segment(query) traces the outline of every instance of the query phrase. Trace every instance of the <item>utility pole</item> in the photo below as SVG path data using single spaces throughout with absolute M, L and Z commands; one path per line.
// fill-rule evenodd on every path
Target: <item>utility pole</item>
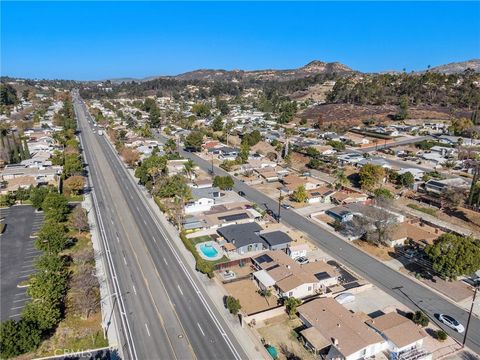
M 467 322 L 464 336 L 462 344 L 462 349 L 463 347 L 464 349 L 467 338 L 467 336 L 472 315 L 476 297 L 477 292 L 480 285 L 480 284 L 476 284 L 474 293 L 470 310 Z
M 281 202 L 283 198 L 282 195 L 282 191 L 283 190 L 279 189 L 280 192 L 278 200 L 278 211 L 277 222 L 280 223 L 281 217 Z
M 211 158 L 211 174 L 213 177 L 214 173 L 214 160 L 213 153 L 212 151 Z

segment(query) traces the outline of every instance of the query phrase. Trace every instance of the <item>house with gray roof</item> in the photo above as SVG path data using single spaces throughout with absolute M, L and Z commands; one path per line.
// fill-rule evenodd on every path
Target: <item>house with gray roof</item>
M 219 242 L 222 245 L 229 243 L 231 248 L 235 247 L 235 251 L 239 254 L 244 254 L 248 252 L 262 250 L 269 247 L 269 245 L 263 238 L 259 236 L 260 231 L 263 230 L 261 226 L 255 222 L 227 226 L 217 229 L 218 234 L 224 239 L 224 243 Z

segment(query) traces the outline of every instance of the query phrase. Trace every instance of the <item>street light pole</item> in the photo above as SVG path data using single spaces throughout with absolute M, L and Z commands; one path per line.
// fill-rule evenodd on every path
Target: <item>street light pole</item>
M 476 296 L 478 289 L 479 285 L 477 285 L 476 284 L 474 293 L 470 310 L 467 322 L 464 336 L 462 344 L 462 348 L 466 347 L 465 346 L 466 341 L 472 314 L 475 302 Z

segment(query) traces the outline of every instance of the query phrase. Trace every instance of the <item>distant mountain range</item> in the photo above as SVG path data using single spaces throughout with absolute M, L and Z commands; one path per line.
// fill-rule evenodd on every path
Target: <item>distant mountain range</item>
M 339 74 L 360 73 L 341 63 L 337 62 L 325 62 L 314 60 L 304 66 L 295 69 L 277 70 L 273 69 L 261 70 L 229 70 L 201 69 L 188 72 L 173 76 L 152 76 L 141 79 L 129 78 L 125 78 L 109 79 L 116 83 L 136 81 L 143 82 L 159 78 L 182 80 L 224 81 L 243 81 L 247 80 L 270 81 L 282 81 L 298 79 L 318 75 Z M 460 73 L 469 68 L 480 73 L 480 59 L 473 59 L 467 61 L 451 63 L 430 68 L 428 71 L 443 73 L 448 74 Z M 389 71 L 389 73 L 400 73 L 396 71 Z M 421 73 L 427 70 L 417 72 Z

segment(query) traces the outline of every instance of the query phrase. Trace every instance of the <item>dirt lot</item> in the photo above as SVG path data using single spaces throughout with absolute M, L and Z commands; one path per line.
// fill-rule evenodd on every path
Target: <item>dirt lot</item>
M 313 123 L 320 121 L 324 125 L 328 126 L 330 124 L 335 126 L 348 128 L 352 125 L 357 125 L 362 121 L 372 117 L 385 121 L 390 121 L 390 116 L 397 112 L 397 107 L 393 105 L 382 105 L 384 106 L 369 105 L 333 104 L 325 104 L 312 107 L 306 110 L 301 114 Z M 452 118 L 452 115 L 457 116 L 466 116 L 460 109 L 456 114 L 451 114 L 449 109 L 438 106 L 433 106 L 424 105 L 409 108 L 409 116 L 413 119 L 424 119 L 447 120 Z
M 359 248 L 365 251 L 371 255 L 383 261 L 388 261 L 396 258 L 394 251 L 392 248 L 379 245 L 377 246 L 362 240 L 355 240 L 351 242 Z
M 253 280 L 246 279 L 225 284 L 224 286 L 227 292 L 232 296 L 238 299 L 242 307 L 242 311 L 248 314 L 257 313 L 255 312 L 263 311 L 275 307 L 277 304 L 277 298 L 272 295 L 268 299 L 262 296 L 258 293 L 258 288 L 255 284 Z
M 304 348 L 300 341 L 297 340 L 293 330 L 302 326 L 300 319 L 296 317 L 292 320 L 285 314 L 266 321 L 265 326 L 257 329 L 261 336 L 265 339 L 266 343 L 274 346 L 277 350 L 279 355 L 279 359 L 285 359 L 287 358 L 281 350 L 285 348 L 292 353 L 304 360 L 311 360 L 315 359 L 314 355 Z

